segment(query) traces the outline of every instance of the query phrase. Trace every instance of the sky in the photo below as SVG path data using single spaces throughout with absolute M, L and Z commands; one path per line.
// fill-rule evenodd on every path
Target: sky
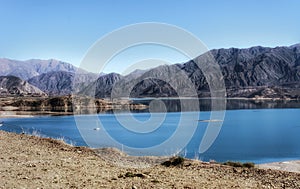
M 144 22 L 159 22 L 174 25 L 189 31 L 200 39 L 209 49 L 234 47 L 245 48 L 258 45 L 271 47 L 292 45 L 300 42 L 300 1 L 295 0 L 190 0 L 74 0 L 0 0 L 0 57 L 20 60 L 35 59 L 56 59 L 68 62 L 78 66 L 88 50 L 97 40 L 114 30 L 127 25 Z M 105 72 L 122 72 L 129 64 L 130 54 L 137 54 L 130 52 L 118 58 L 107 68 Z M 158 58 L 169 57 L 165 54 L 172 54 L 167 50 L 156 50 L 152 47 L 144 47 L 149 50 L 151 56 Z M 186 57 L 173 53 L 168 60 L 172 62 L 184 62 Z M 142 49 L 136 51 L 142 53 Z M 120 60 L 124 58 L 129 60 Z

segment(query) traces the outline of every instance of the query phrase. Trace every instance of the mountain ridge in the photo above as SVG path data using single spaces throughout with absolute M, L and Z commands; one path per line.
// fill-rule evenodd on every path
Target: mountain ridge
M 90 82 L 94 82 L 97 78 L 97 74 L 87 73 L 78 73 L 63 71 L 51 71 L 53 72 L 44 73 L 34 77 L 30 78 L 28 81 L 30 84 L 37 87 L 49 95 L 54 96 L 62 96 L 72 94 L 72 92 L 77 92 L 88 86 Z M 76 78 L 75 74 L 77 74 Z
M 272 48 L 259 46 L 241 49 L 237 48 L 221 49 L 215 49 L 199 56 L 194 59 L 182 64 L 174 64 L 167 66 L 162 66 L 151 69 L 138 78 L 134 78 L 128 81 L 121 79 L 112 84 L 119 86 L 114 90 L 131 90 L 130 83 L 136 83 L 129 97 L 174 97 L 178 96 L 177 91 L 185 96 L 195 96 L 195 93 L 190 91 L 186 92 L 184 87 L 188 85 L 188 81 L 184 81 L 184 78 L 180 79 L 173 77 L 175 73 L 181 72 L 188 77 L 187 80 L 191 81 L 195 87 L 196 91 L 196 96 L 201 97 L 210 97 L 209 86 L 204 75 L 197 65 L 204 62 L 208 64 L 212 61 L 216 61 L 219 65 L 223 76 L 227 92 L 227 97 L 268 98 L 300 98 L 300 92 L 298 87 L 300 82 L 300 46 L 298 44 L 288 47 L 278 47 Z M 102 95 L 95 96 L 99 97 L 109 96 L 109 93 Z M 214 60 L 208 58 L 211 54 Z M 101 92 L 101 86 L 96 89 Z M 169 81 L 174 86 L 169 86 Z M 122 92 L 118 93 L 122 96 Z M 99 94 L 96 90 L 96 94 Z
M 27 80 L 32 77 L 37 76 L 41 74 L 53 71 L 81 72 L 85 72 L 84 70 L 80 69 L 73 65 L 72 64 L 57 60 L 53 59 L 44 60 L 38 59 L 31 59 L 23 61 L 4 58 L 0 58 L 0 75 L 5 76 L 9 75 L 13 75 L 18 77 L 24 80 Z
M 211 50 L 185 63 L 166 65 L 157 67 L 147 70 L 141 70 L 135 71 L 125 76 L 115 73 L 111 73 L 99 76 L 91 75 L 83 70 L 74 77 L 77 68 L 73 65 L 52 59 L 48 60 L 41 60 L 35 59 L 27 60 L 25 64 L 35 64 L 34 71 L 27 71 L 23 77 L 28 78 L 28 82 L 41 89 L 48 94 L 59 95 L 65 95 L 74 92 L 83 95 L 95 95 L 99 98 L 106 98 L 111 97 L 112 93 L 124 93 L 125 90 L 130 90 L 129 97 L 166 97 L 187 96 L 210 97 L 209 86 L 204 74 L 197 64 L 209 64 L 213 61 L 217 62 L 221 70 L 226 88 L 227 92 L 227 97 L 244 97 L 251 98 L 255 97 L 278 98 L 300 98 L 299 85 L 300 87 L 300 43 L 290 46 L 266 47 L 258 46 L 247 48 L 223 48 Z M 4 60 L 9 63 L 9 59 L 4 59 L 0 59 L 0 69 L 3 64 Z M 72 84 L 76 84 L 76 89 L 71 87 L 73 78 L 78 79 Z M 185 88 L 192 84 L 195 89 Z M 1 69 L 0 74 L 9 74 Z M 179 77 L 178 73 L 181 73 L 184 77 Z M 22 72 L 15 72 L 18 74 L 22 76 Z M 212 73 L 205 73 L 210 77 Z M 29 77 L 32 72 L 33 76 Z M 213 59 L 208 58 L 213 56 Z M 44 61 L 41 63 L 37 62 Z

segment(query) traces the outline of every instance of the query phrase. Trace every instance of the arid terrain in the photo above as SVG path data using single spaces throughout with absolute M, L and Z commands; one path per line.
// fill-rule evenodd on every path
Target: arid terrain
M 132 157 L 128 159 L 128 156 L 113 150 L 94 150 L 83 147 L 74 147 L 57 140 L 40 138 L 35 136 L 21 135 L 0 131 L 0 148 L 1 152 L 0 157 L 0 188 L 89 188 L 300 188 L 300 174 L 291 172 L 256 168 L 240 168 L 222 165 L 215 163 L 206 163 L 198 161 L 186 160 L 179 166 L 172 166 L 167 167 L 160 165 L 159 160 L 154 158 L 137 158 L 138 162 Z M 139 167 L 143 167 L 142 160 L 144 159 L 148 168 L 132 168 L 130 164 L 126 167 L 126 161 L 137 163 Z M 127 160 L 122 162 L 122 157 Z
M 109 111 L 113 110 L 141 110 L 147 108 L 147 106 L 140 104 L 136 104 L 129 100 L 116 99 L 112 100 L 108 99 L 98 99 L 87 97 L 75 97 L 68 95 L 69 96 L 45 97 L 18 97 L 20 96 L 4 97 L 0 98 L 0 115 L 9 114 L 13 114 L 40 115 L 67 115 L 76 114 L 97 113 Z

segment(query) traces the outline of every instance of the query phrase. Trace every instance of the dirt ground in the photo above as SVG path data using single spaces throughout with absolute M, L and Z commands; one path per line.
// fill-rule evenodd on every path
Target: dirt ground
M 160 159 L 150 158 L 137 158 L 128 156 L 113 150 L 94 150 L 83 147 L 75 147 L 68 145 L 61 141 L 41 138 L 34 136 L 21 135 L 0 131 L 0 188 L 6 189 L 9 188 L 130 188 L 128 189 L 137 188 L 300 188 L 300 174 L 298 173 L 275 170 L 256 168 L 238 168 L 211 163 L 207 163 L 198 161 L 185 160 L 183 165 L 166 167 L 159 164 Z M 148 167 L 146 168 L 132 168 L 132 163 L 138 165 L 137 167 Z

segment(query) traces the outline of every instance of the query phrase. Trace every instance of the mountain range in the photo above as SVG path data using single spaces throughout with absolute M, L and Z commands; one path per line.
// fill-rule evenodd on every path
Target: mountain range
M 20 78 L 24 80 L 28 80 L 28 79 L 41 74 L 56 71 L 76 72 L 78 68 L 68 63 L 52 59 L 48 60 L 33 59 L 24 61 L 14 60 L 4 58 L 0 58 L 0 74 L 1 76 L 5 76 L 12 75 Z
M 49 95 L 64 95 L 71 94 L 72 90 L 80 94 L 91 95 L 101 98 L 111 97 L 112 91 L 125 96 L 136 97 L 166 97 L 189 96 L 210 97 L 209 86 L 206 77 L 211 77 L 212 75 L 204 75 L 197 65 L 205 63 L 209 65 L 212 59 L 208 59 L 209 55 L 213 57 L 220 67 L 226 87 L 227 97 L 249 97 L 292 98 L 300 98 L 300 43 L 292 46 L 271 48 L 258 46 L 244 49 L 233 48 L 225 49 L 214 49 L 191 60 L 182 64 L 165 65 L 147 70 L 138 70 L 125 76 L 115 73 L 100 75 L 89 73 L 70 64 L 55 60 L 37 60 L 19 61 L 7 59 L 0 59 L 0 75 L 6 76 L 11 75 L 18 77 L 46 93 Z M 186 88 L 192 84 L 195 89 Z M 129 90 L 131 94 L 124 94 Z M 75 77 L 76 70 L 78 75 Z

